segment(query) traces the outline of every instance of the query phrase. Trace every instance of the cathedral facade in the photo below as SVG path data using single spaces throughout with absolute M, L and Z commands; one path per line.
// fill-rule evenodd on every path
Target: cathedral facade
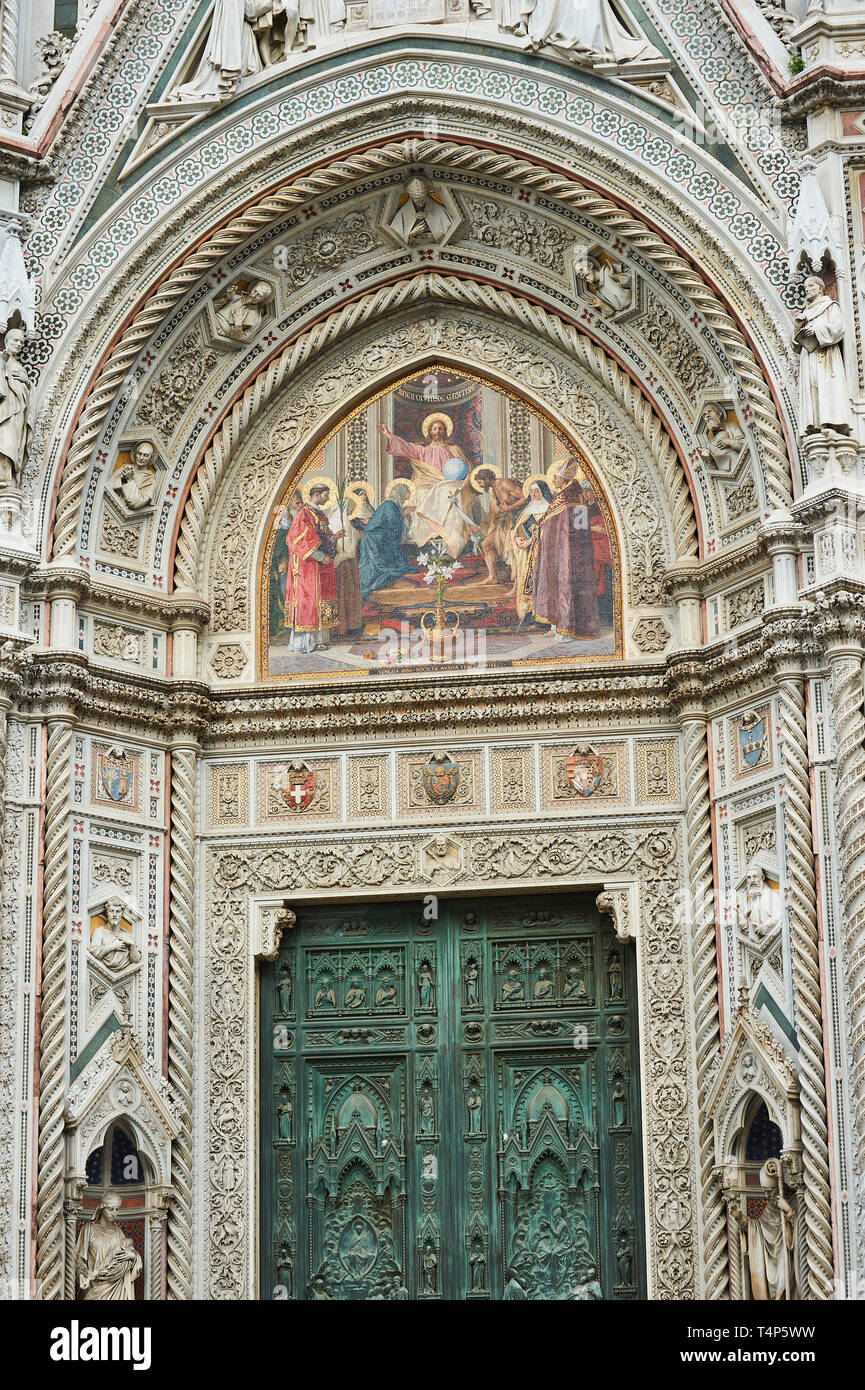
M 0 638 L 2 865 L 0 916 L 0 1277 L 8 1297 L 56 1300 L 824 1300 L 861 1298 L 865 1271 L 865 323 L 865 19 L 848 0 L 406 0 L 5 0 L 0 8 Z

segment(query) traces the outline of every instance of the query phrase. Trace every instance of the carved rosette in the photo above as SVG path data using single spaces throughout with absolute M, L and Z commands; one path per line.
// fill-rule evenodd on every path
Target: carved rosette
M 643 1016 L 651 1020 L 643 1081 L 647 1145 L 651 1278 L 654 1296 L 672 1300 L 695 1298 L 693 1127 L 693 1078 L 682 925 L 673 907 L 680 888 L 679 853 L 675 834 L 671 827 L 562 830 L 461 835 L 450 878 L 464 888 L 515 890 L 547 882 L 577 886 L 615 878 L 639 882 L 644 949 L 641 954 Z M 207 1025 L 208 1193 L 208 1293 L 218 1299 L 249 1297 L 253 1291 L 255 1213 L 249 1208 L 249 1155 L 254 1152 L 254 1100 L 249 1091 L 253 1050 L 254 944 L 249 937 L 257 895 L 319 900 L 348 891 L 366 895 L 424 891 L 424 833 L 402 839 L 302 841 L 213 848 L 207 862 Z M 231 1156 L 234 1175 L 230 1190 L 222 1186 L 223 1159 Z

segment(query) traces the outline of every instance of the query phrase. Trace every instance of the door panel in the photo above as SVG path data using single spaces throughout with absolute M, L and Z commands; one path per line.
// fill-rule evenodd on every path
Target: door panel
M 438 920 L 426 920 L 422 904 L 405 903 L 346 913 L 330 908 L 306 912 L 281 948 L 278 963 L 262 977 L 262 1219 L 264 1296 L 343 1299 L 643 1297 L 637 1082 L 633 952 L 623 950 L 592 909 L 572 898 L 563 904 L 546 898 L 542 912 L 521 899 L 439 904 Z

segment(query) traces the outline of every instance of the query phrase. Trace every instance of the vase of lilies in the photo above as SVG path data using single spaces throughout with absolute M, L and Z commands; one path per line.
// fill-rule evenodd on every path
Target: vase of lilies
M 421 625 L 428 647 L 428 659 L 433 662 L 444 662 L 450 657 L 455 636 L 461 626 L 458 612 L 444 608 L 444 595 L 446 586 L 456 572 L 457 565 L 440 541 L 419 552 L 418 560 L 425 568 L 424 581 L 435 590 L 435 608 L 424 613 L 421 618 Z

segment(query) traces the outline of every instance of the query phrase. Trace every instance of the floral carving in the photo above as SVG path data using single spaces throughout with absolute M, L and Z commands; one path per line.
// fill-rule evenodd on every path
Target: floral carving
M 193 330 L 184 335 L 170 357 L 167 365 L 159 374 L 139 406 L 137 416 L 138 421 L 154 425 L 165 435 L 170 434 L 176 427 L 185 410 L 217 363 L 216 353 L 204 348 L 199 331 Z

